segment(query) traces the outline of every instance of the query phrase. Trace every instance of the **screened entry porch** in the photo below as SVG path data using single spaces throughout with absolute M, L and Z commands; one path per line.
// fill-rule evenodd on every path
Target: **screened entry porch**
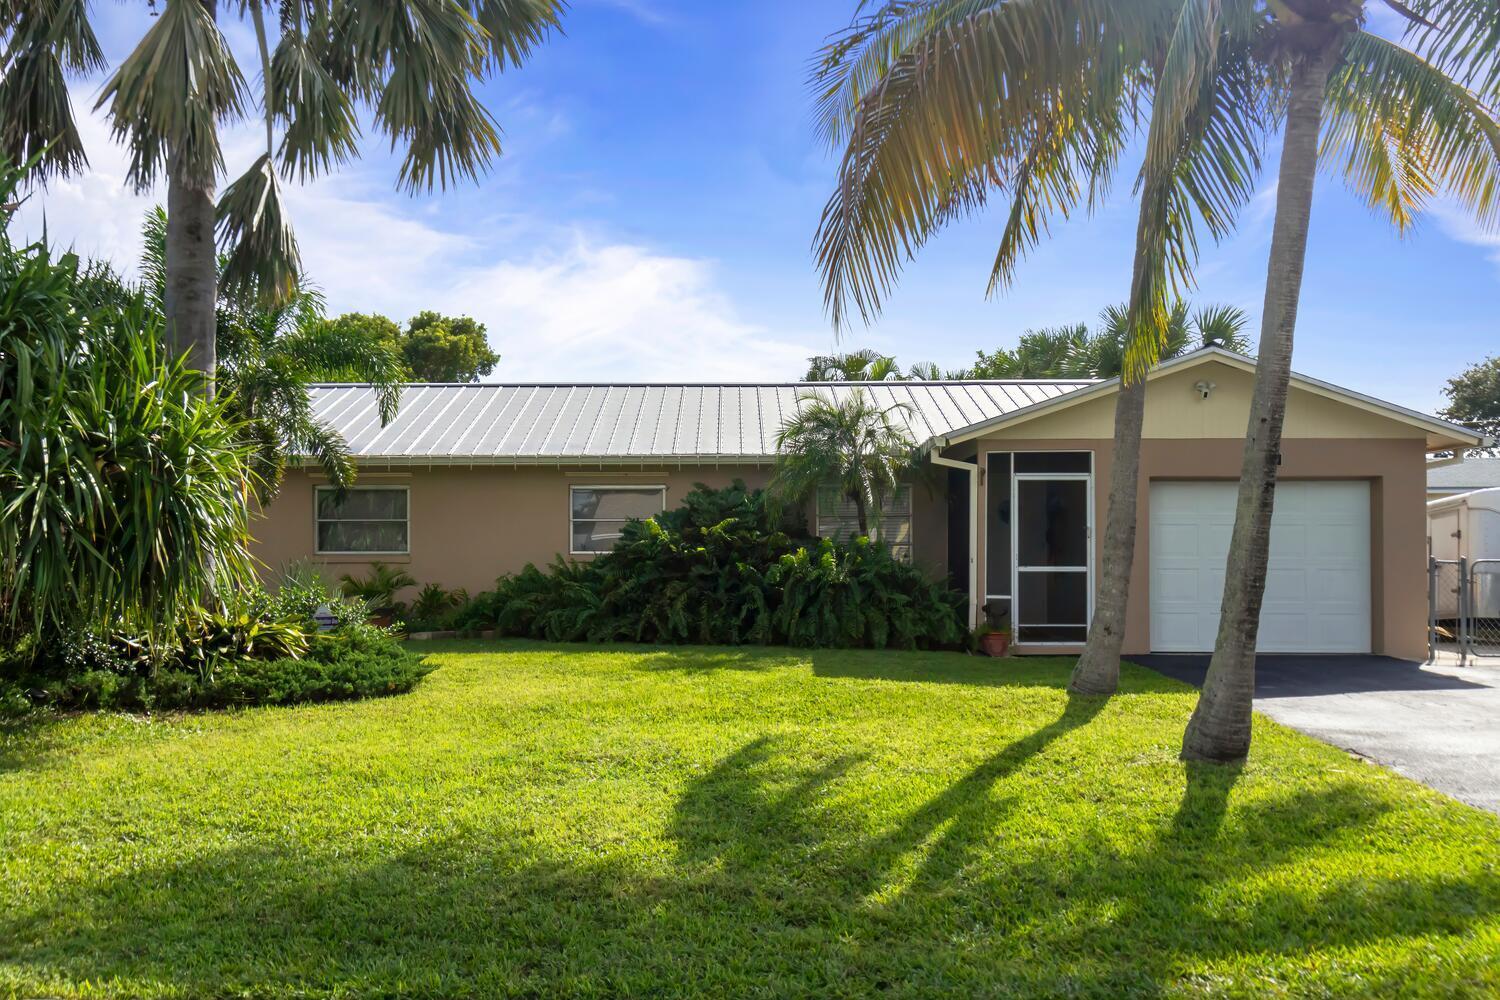
M 977 457 L 984 474 L 984 487 L 979 494 L 984 531 L 978 556 L 984 568 L 982 603 L 989 622 L 1011 624 L 1016 644 L 1074 646 L 1084 643 L 1092 613 L 1094 560 L 1094 468 L 1092 451 L 986 451 Z M 969 534 L 975 524 L 968 510 L 967 495 L 956 476 L 949 483 L 949 562 L 955 584 L 968 583 L 957 568 L 966 565 Z

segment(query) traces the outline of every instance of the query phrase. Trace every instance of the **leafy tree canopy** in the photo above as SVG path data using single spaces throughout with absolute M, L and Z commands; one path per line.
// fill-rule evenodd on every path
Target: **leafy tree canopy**
M 442 382 L 474 382 L 491 373 L 500 358 L 489 348 L 485 326 L 470 317 L 446 317 L 432 311 L 423 311 L 409 321 L 405 334 L 401 339 L 402 354 L 414 378 L 421 381 Z
M 1489 358 L 1468 368 L 1448 381 L 1444 391 L 1451 403 L 1439 414 L 1446 419 L 1472 427 L 1492 438 L 1500 438 L 1500 356 Z M 1486 454 L 1496 454 L 1500 449 L 1485 449 Z

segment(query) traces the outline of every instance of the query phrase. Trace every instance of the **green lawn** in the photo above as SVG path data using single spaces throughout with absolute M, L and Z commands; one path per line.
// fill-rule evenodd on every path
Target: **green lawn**
M 409 695 L 363 703 L 162 718 L 88 716 L 5 731 L 0 750 L 0 994 L 163 996 L 708 996 L 1159 995 L 1493 995 L 1500 990 L 1500 821 L 1258 718 L 1254 756 L 1244 770 L 1186 769 L 1174 756 L 1193 697 L 1185 687 L 1132 667 L 1115 700 L 1067 699 L 1065 661 L 990 661 L 951 654 L 630 649 L 448 642 L 428 646 L 442 666 Z

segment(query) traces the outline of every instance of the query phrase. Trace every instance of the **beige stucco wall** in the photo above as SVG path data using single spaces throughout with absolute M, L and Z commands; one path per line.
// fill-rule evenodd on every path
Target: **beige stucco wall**
M 1360 479 L 1371 483 L 1371 649 L 1377 653 L 1412 659 L 1425 657 L 1426 594 L 1425 432 L 1418 428 L 1296 388 L 1289 397 L 1281 479 Z M 1150 651 L 1150 481 L 1176 479 L 1237 479 L 1249 409 L 1250 374 L 1215 362 L 1158 378 L 1148 389 L 1139 489 L 1136 554 L 1133 564 L 1124 651 L 1129 655 Z M 1099 566 L 1111 471 L 1113 394 L 984 437 L 976 443 L 981 462 L 987 451 L 1088 450 L 1095 455 L 1094 508 L 1095 567 Z M 978 520 L 980 593 L 986 593 L 984 548 L 987 518 Z M 1206 401 L 1192 386 L 1204 378 L 1216 384 Z M 989 509 L 989 483 L 981 484 L 981 510 Z
M 665 485 L 667 508 L 676 507 L 697 482 L 720 488 L 739 478 L 754 488 L 765 485 L 770 469 L 765 467 L 706 467 L 619 471 L 525 467 L 474 466 L 403 469 L 367 468 L 360 473 L 360 485 L 404 485 L 410 487 L 410 554 L 402 556 L 317 556 L 315 552 L 313 502 L 315 485 L 326 485 L 326 479 L 305 470 L 290 470 L 279 495 L 252 524 L 255 555 L 262 561 L 265 578 L 272 583 L 294 562 L 310 561 L 333 579 L 344 573 L 362 575 L 374 561 L 403 566 L 421 585 L 431 582 L 476 591 L 491 588 L 497 575 L 519 571 L 527 562 L 544 565 L 569 549 L 569 487 L 593 485 Z M 947 529 L 945 495 L 919 485 L 913 490 L 913 559 L 931 574 L 945 573 Z
M 1158 376 L 1150 383 L 1143 435 L 1146 439 L 1241 439 L 1246 432 L 1253 375 L 1220 362 L 1212 361 Z M 1283 439 L 1377 439 L 1406 438 L 1425 440 L 1425 431 L 1377 413 L 1306 390 L 1294 389 L 1289 396 Z M 1011 425 L 1009 429 L 988 437 L 1050 440 L 1061 439 L 1112 439 L 1115 395 L 1107 392 L 1097 398 Z M 1214 385 L 1205 401 L 1194 386 L 1202 380 Z

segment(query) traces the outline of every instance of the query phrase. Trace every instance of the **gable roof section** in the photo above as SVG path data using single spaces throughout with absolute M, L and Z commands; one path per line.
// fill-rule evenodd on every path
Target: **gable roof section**
M 1487 440 L 1483 435 L 1468 428 L 1326 382 L 1292 372 L 1291 386 L 1424 430 L 1429 450 L 1483 446 Z M 1002 427 L 1008 427 L 1047 415 L 1083 402 L 1112 394 L 1119 389 L 1120 379 L 1114 378 L 1093 383 L 1067 394 L 985 420 L 958 431 L 934 436 L 925 443 L 925 449 L 941 448 L 975 439 Z M 1217 347 L 1205 347 L 1162 363 L 1148 374 L 1149 382 L 1169 373 L 1215 361 L 1253 375 L 1256 367 L 1254 359 Z
M 1094 384 L 1092 380 L 1049 380 L 1041 381 L 960 381 L 849 383 L 703 384 L 501 384 L 414 384 L 405 387 L 396 419 L 381 427 L 374 390 L 366 385 L 328 384 L 311 387 L 314 417 L 342 434 L 356 460 L 394 464 L 604 464 L 681 463 L 764 464 L 774 459 L 776 434 L 807 391 L 839 399 L 860 388 L 883 407 L 905 404 L 895 415 L 906 422 L 915 441 L 926 441 L 1058 398 Z

